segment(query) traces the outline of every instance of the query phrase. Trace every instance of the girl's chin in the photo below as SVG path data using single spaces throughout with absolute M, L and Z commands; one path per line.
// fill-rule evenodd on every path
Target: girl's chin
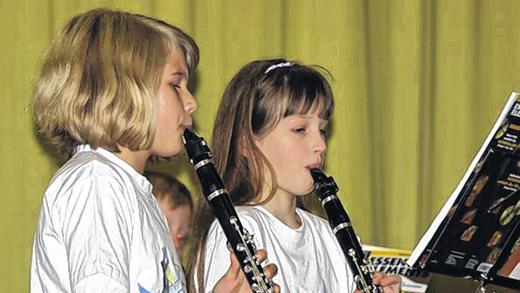
M 162 151 L 164 152 L 159 152 L 154 154 L 154 156 L 161 158 L 168 159 L 170 159 L 178 156 L 181 152 L 179 151 Z
M 302 197 L 309 195 L 313 192 L 314 188 L 315 187 L 311 186 L 307 188 L 298 192 L 298 193 L 294 195 Z

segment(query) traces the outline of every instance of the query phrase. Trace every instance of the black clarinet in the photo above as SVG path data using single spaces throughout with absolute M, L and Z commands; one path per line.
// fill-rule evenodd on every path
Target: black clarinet
M 371 262 L 365 258 L 362 249 L 349 218 L 337 195 L 339 189 L 336 184 L 333 178 L 328 176 L 318 169 L 311 169 L 311 175 L 314 181 L 314 186 L 315 192 L 320 199 L 322 205 L 327 215 L 329 223 L 351 268 L 357 288 L 364 293 L 379 293 L 383 292 L 382 288 L 373 284 L 371 275 L 375 270 Z
M 252 236 L 242 225 L 240 221 L 221 178 L 216 169 L 213 162 L 212 153 L 204 139 L 198 136 L 190 130 L 186 129 L 183 134 L 183 140 L 187 155 L 197 174 L 202 188 L 203 193 L 211 208 L 213 213 L 218 220 L 228 241 L 228 245 L 232 248 L 239 261 L 253 292 L 258 293 L 272 293 L 271 283 L 266 278 L 260 263 L 255 255 L 256 247 Z

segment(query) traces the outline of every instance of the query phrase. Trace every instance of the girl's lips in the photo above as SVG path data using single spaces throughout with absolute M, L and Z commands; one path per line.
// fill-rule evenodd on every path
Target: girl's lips
M 313 169 L 321 169 L 321 163 L 319 162 L 314 164 L 313 164 L 306 167 L 306 168 L 310 170 Z

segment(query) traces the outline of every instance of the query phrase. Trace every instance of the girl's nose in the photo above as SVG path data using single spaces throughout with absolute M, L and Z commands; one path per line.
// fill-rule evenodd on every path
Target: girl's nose
M 313 149 L 314 152 L 322 153 L 326 151 L 327 145 L 324 137 L 323 137 L 320 132 L 319 134 L 315 141 Z
M 185 111 L 191 114 L 191 113 L 195 112 L 198 107 L 198 105 L 195 98 L 191 93 L 190 91 L 187 91 L 187 93 L 185 97 L 184 98 L 184 107 Z

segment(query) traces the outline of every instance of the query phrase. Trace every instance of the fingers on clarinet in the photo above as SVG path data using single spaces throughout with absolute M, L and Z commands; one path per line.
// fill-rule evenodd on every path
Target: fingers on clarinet
M 274 283 L 272 285 L 272 289 L 274 293 L 280 293 L 281 291 L 280 286 Z
M 266 250 L 262 249 L 258 249 L 260 250 L 257 250 L 255 254 L 259 262 L 262 262 L 267 258 L 267 254 Z
M 376 285 L 381 285 L 382 280 L 386 277 L 386 274 L 380 272 L 376 272 L 372 274 L 372 282 Z
M 380 280 L 380 285 L 384 287 L 394 285 L 401 284 L 401 277 L 397 275 L 386 275 L 385 277 Z
M 263 268 L 266 278 L 272 279 L 277 274 L 278 270 L 277 266 L 274 264 L 268 264 Z

